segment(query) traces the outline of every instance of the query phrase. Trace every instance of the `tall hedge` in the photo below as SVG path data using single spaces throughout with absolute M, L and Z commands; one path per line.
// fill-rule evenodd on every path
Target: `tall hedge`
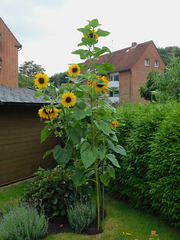
M 163 219 L 167 220 L 177 227 L 180 227 L 180 153 L 180 104 L 176 103 L 166 104 L 150 104 L 130 104 L 117 108 L 117 117 L 120 124 L 117 130 L 120 144 L 125 147 L 127 153 L 127 157 L 117 156 L 121 167 L 116 173 L 116 179 L 112 181 L 108 190 L 114 196 L 120 199 L 127 199 L 133 207 L 138 208 L 145 209 L 149 212 L 154 212 L 161 215 Z

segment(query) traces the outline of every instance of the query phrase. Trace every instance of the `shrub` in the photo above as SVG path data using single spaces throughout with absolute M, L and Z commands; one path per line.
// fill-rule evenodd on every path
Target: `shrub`
M 148 174 L 147 176 L 149 181 L 150 189 L 148 193 L 153 208 L 158 210 L 163 216 L 163 218 L 173 223 L 176 227 L 180 227 L 180 184 L 180 176 L 179 172 L 180 168 L 180 111 L 172 111 L 162 123 L 155 135 L 151 144 L 152 153 L 151 156 L 151 163 L 149 166 Z
M 5 214 L 2 221 L 1 220 L 0 231 L 0 239 L 3 240 L 36 240 L 41 238 L 45 236 L 47 232 L 48 228 L 48 221 L 45 217 L 44 213 L 42 212 L 38 213 L 36 209 L 37 208 L 31 207 L 33 206 L 23 205 L 21 204 L 20 206 L 16 206 L 12 208 L 9 212 Z
M 80 198 L 80 193 L 77 193 L 75 188 L 74 188 L 71 176 L 72 175 L 69 170 L 62 169 L 62 168 L 58 166 L 51 170 L 45 170 L 39 167 L 39 172 L 35 173 L 36 177 L 30 184 L 26 190 L 23 200 L 29 203 L 35 203 L 38 209 L 43 208 L 47 217 L 52 218 L 58 215 L 63 215 L 67 214 L 67 207 L 73 203 Z M 82 198 L 88 198 L 88 195 L 83 194 L 83 189 L 82 191 Z
M 89 202 L 84 204 L 80 203 L 76 203 L 74 206 L 70 206 L 67 211 L 68 215 L 68 219 L 69 223 L 73 229 L 74 229 L 76 233 L 81 233 L 84 228 L 88 226 L 94 220 L 96 216 L 96 211 L 95 204 L 91 203 L 93 202 Z
M 116 173 L 116 177 L 108 188 L 109 192 L 115 197 L 119 199 L 127 199 L 133 207 L 146 209 L 149 212 L 154 212 L 161 215 L 161 216 L 176 226 L 180 226 L 180 214 L 179 201 L 180 191 L 179 184 L 180 178 L 178 173 L 179 169 L 180 157 L 180 105 L 177 103 L 173 103 L 169 104 L 131 104 L 118 108 L 117 111 L 118 121 L 120 126 L 117 130 L 118 132 L 117 136 L 120 144 L 124 146 L 127 153 L 126 157 L 116 155 L 121 167 Z

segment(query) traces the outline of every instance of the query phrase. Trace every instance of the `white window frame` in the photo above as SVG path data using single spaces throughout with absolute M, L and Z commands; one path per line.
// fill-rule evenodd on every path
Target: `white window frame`
M 119 73 L 113 73 L 115 74 L 110 74 L 110 81 L 118 82 L 119 80 Z M 118 76 L 118 80 L 114 80 L 116 76 Z
M 113 92 L 111 92 L 112 96 L 109 97 L 119 97 L 119 89 L 114 89 L 115 93 Z M 118 94 L 118 96 L 116 95 L 114 94 Z
M 154 67 L 158 68 L 159 66 L 159 60 L 155 60 L 154 63 Z
M 144 64 L 145 66 L 149 66 L 149 59 L 147 58 L 145 58 Z

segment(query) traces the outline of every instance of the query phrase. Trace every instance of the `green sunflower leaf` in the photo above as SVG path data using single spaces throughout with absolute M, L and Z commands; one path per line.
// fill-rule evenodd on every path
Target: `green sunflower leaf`
M 100 119 L 96 119 L 98 120 L 94 120 L 94 122 L 97 128 L 103 132 L 104 134 L 109 136 L 109 135 L 112 131 L 110 128 L 109 124 L 106 122 Z
M 50 150 L 49 150 L 43 155 L 43 159 L 47 156 L 51 154 L 53 151 L 53 149 Z
M 41 132 L 41 143 L 45 141 L 47 138 L 52 132 L 52 130 L 50 126 L 48 125 L 46 125 Z
M 34 95 L 36 97 L 38 97 L 42 95 L 42 92 L 40 92 L 36 91 Z
M 103 29 L 98 29 L 96 33 L 98 36 L 104 37 L 109 35 L 110 33 L 110 32 L 102 30 Z
M 93 28 L 95 28 L 101 25 L 101 23 L 100 25 L 98 19 L 94 19 L 90 21 L 89 22 L 89 26 Z
M 124 156 L 126 156 L 126 152 L 124 148 L 122 146 L 118 145 L 115 146 L 108 138 L 107 140 L 109 148 L 113 150 L 115 152 L 120 154 Z
M 66 167 L 65 166 L 69 161 L 71 159 L 72 153 L 72 149 L 70 144 L 68 144 L 64 147 L 66 148 L 63 148 L 59 145 L 55 146 L 55 148 L 53 150 L 53 156 L 57 163 L 61 165 L 62 167 Z
M 120 166 L 117 159 L 116 158 L 114 154 L 108 154 L 107 157 L 112 163 L 113 165 L 119 168 L 120 168 Z
M 84 129 L 79 125 L 75 125 L 74 127 L 68 126 L 65 131 L 66 131 L 67 136 L 74 142 L 72 143 L 79 144 L 80 142 L 82 137 L 84 137 Z
M 82 38 L 82 43 L 85 45 L 91 46 L 97 43 L 98 41 L 96 39 L 92 38 Z
M 75 186 L 79 186 L 83 185 L 86 180 L 86 178 L 84 174 L 84 171 L 82 169 L 76 168 L 74 175 L 72 177 L 73 182 Z
M 94 146 L 91 150 L 91 147 L 89 143 L 85 142 L 84 142 L 81 148 L 80 152 L 81 154 L 81 158 L 85 168 L 87 169 L 89 167 L 94 163 L 98 156 L 98 149 L 95 147 Z
M 115 171 L 114 167 L 109 164 L 108 163 L 106 170 L 109 174 L 111 178 L 115 179 Z
M 104 173 L 106 174 L 100 175 L 100 179 L 102 183 L 106 186 L 108 185 L 111 177 L 110 176 L 108 173 Z
M 106 153 L 106 147 L 103 145 L 102 145 L 99 150 L 99 157 L 102 161 L 105 157 Z

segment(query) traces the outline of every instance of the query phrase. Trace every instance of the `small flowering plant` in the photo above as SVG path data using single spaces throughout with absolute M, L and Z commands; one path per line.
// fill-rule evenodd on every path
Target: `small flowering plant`
M 74 91 L 65 91 L 62 95 L 59 91 L 52 83 L 48 83 L 48 78 L 44 75 L 38 74 L 35 79 L 35 84 L 38 89 L 35 96 L 39 96 L 44 94 L 44 100 L 48 101 L 49 105 L 41 108 L 38 113 L 40 117 L 46 119 L 46 125 L 41 134 L 41 143 L 53 132 L 60 139 L 59 144 L 53 149 L 47 152 L 45 155 L 52 153 L 57 163 L 64 167 L 71 165 L 71 168 L 74 169 L 73 181 L 76 186 L 80 186 L 87 181 L 95 182 L 95 188 L 96 204 L 98 212 L 98 230 L 100 226 L 100 210 L 104 211 L 104 186 L 107 186 L 111 178 L 115 178 L 115 167 L 119 168 L 120 166 L 115 154 L 127 155 L 124 148 L 117 143 L 116 131 L 118 124 L 115 113 L 116 112 L 108 98 L 108 92 L 113 90 L 108 87 L 109 82 L 107 78 L 107 71 L 114 71 L 114 66 L 108 63 L 98 64 L 98 59 L 102 54 L 110 51 L 106 46 L 100 48 L 96 46 L 100 38 L 109 35 L 109 32 L 101 29 L 98 20 L 94 19 L 87 24 L 84 28 L 79 28 L 78 31 L 82 33 L 82 38 L 78 46 L 85 48 L 74 51 L 73 54 L 78 54 L 85 63 L 79 64 L 74 64 L 70 66 L 67 74 L 70 83 L 75 85 Z M 49 97 L 48 91 L 53 94 Z
M 159 235 L 155 232 L 157 231 L 151 230 L 151 236 L 150 234 L 149 240 L 160 240 L 159 237 Z

